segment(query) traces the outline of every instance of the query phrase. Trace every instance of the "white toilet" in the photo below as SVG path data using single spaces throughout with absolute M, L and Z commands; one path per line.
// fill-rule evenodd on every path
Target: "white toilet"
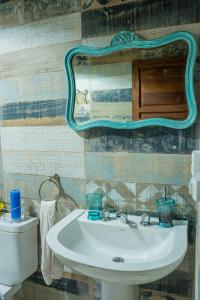
M 38 218 L 28 218 L 30 219 L 21 222 L 15 223 L 11 223 L 0 219 L 0 299 L 8 299 L 15 294 L 17 290 L 21 288 L 21 282 L 23 281 L 36 271 L 38 266 L 37 236 L 37 230 Z

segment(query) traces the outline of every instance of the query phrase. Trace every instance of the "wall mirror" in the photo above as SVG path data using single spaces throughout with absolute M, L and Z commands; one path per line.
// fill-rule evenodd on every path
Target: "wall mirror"
M 186 32 L 177 32 L 161 38 L 152 40 L 143 40 L 134 33 L 126 32 L 119 32 L 112 40 L 109 47 L 103 48 L 92 48 L 84 46 L 79 46 L 71 49 L 67 54 L 65 60 L 68 82 L 68 100 L 66 112 L 66 118 L 69 126 L 76 130 L 82 130 L 94 127 L 107 127 L 123 129 L 137 128 L 147 126 L 163 126 L 180 129 L 191 126 L 195 121 L 197 114 L 197 110 L 194 89 L 194 70 L 197 51 L 197 46 L 196 41 L 192 35 Z

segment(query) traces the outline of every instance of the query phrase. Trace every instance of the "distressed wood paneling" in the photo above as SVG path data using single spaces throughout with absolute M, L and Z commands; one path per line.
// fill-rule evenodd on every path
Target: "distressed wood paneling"
M 160 37 L 176 31 L 188 31 L 195 35 L 198 40 L 200 39 L 200 30 L 199 32 L 200 23 L 196 23 L 192 24 L 185 24 L 177 26 L 161 27 L 152 29 L 142 30 L 138 30 L 137 33 L 139 35 L 145 39 L 152 39 Z M 90 46 L 103 47 L 110 44 L 111 39 L 113 38 L 113 34 L 106 33 L 105 35 L 99 36 L 89 37 L 87 36 L 82 39 L 82 43 L 85 45 Z
M 139 1 L 144 1 L 142 0 L 111 0 L 113 1 L 107 0 L 102 1 L 94 0 L 95 1 L 89 0 L 81 0 L 81 7 L 82 11 L 89 10 L 93 10 L 100 9 L 108 7 L 110 7 L 122 4 Z
M 1 112 L 0 119 L 3 120 L 15 120 L 24 119 L 22 120 L 30 119 L 55 118 L 63 116 L 64 116 L 66 105 L 66 99 L 62 99 L 58 100 L 52 100 L 40 101 L 28 102 L 10 103 L 6 104 L 2 107 L 1 108 Z
M 0 29 L 9 27 L 23 24 L 24 20 L 23 14 L 24 6 L 24 1 L 16 0 L 12 1 L 12 0 L 8 1 L 1 1 L 0 10 Z
M 190 153 L 197 147 L 196 130 L 197 125 L 196 125 L 184 130 L 178 130 L 161 127 L 143 128 L 132 131 L 133 130 L 119 130 L 100 128 L 92 129 L 84 133 L 85 137 L 84 141 L 85 143 L 86 151 L 91 152 L 116 152 L 123 151 L 127 152 L 166 153 Z M 64 115 L 65 107 L 66 103 L 65 100 L 48 100 L 50 101 L 33 102 L 10 104 L 4 105 L 2 109 L 2 117 L 4 126 L 15 126 L 54 125 L 65 124 Z M 126 107 L 124 104 L 123 106 L 124 110 Z
M 41 127 L 19 128 L 21 127 L 13 128 L 6 128 L 2 129 L 2 147 L 3 169 L 9 173 L 29 174 L 44 175 L 49 175 L 57 172 L 61 177 L 84 178 L 84 155 L 83 153 L 84 149 L 83 140 L 80 135 L 77 134 L 68 128 L 59 126 L 57 127 Z
M 45 118 L 47 117 L 41 118 L 36 118 L 22 119 L 6 120 L 0 121 L 1 126 L 5 127 L 26 126 L 55 126 L 66 125 L 66 122 L 64 116 L 59 116 L 61 117 Z
M 22 200 L 26 199 L 30 199 L 29 203 L 33 205 L 35 211 L 38 206 L 40 206 L 39 189 L 40 184 L 44 181 L 47 177 L 43 175 L 24 174 L 14 173 L 8 173 L 4 172 L 5 195 L 5 199 L 8 203 L 10 199 L 10 193 L 9 195 L 10 190 L 18 188 L 21 192 Z M 85 205 L 85 180 L 76 178 L 69 178 L 61 177 L 60 179 L 63 190 L 67 198 L 73 199 L 81 206 Z M 66 201 L 66 199 L 62 197 L 60 200 L 62 203 Z M 48 182 L 45 188 L 49 188 Z
M 29 23 L 32 21 L 36 21 L 44 19 L 47 19 L 62 15 L 72 14 L 72 13 L 80 11 L 80 0 L 46 0 L 35 1 L 29 0 L 24 0 L 24 11 L 23 15 L 24 19 L 24 23 Z
M 67 83 L 66 76 L 63 70 L 59 72 L 55 72 L 39 74 L 17 77 L 9 79 L 0 80 L 0 93 L 1 105 L 8 103 L 13 103 L 19 102 L 36 101 L 54 99 L 54 100 L 61 99 L 65 99 L 67 95 Z
M 0 37 L 1 41 L 0 56 L 0 86 L 1 112 L 4 126 L 22 126 L 24 127 L 3 128 L 2 140 L 5 193 L 5 199 L 9 202 L 9 191 L 13 188 L 19 188 L 22 193 L 22 198 L 29 206 L 30 212 L 39 214 L 39 202 L 38 189 L 41 182 L 48 176 L 56 172 L 61 176 L 61 183 L 65 193 L 81 205 L 85 204 L 86 183 L 95 179 L 99 181 L 111 180 L 106 185 L 122 194 L 123 188 L 123 181 L 129 187 L 134 182 L 144 183 L 179 184 L 187 184 L 190 177 L 190 155 L 181 155 L 177 153 L 190 153 L 196 146 L 195 142 L 196 126 L 180 132 L 164 128 L 149 128 L 128 132 L 100 128 L 80 134 L 70 131 L 64 124 L 64 115 L 67 93 L 67 87 L 63 59 L 66 50 L 72 46 L 81 43 L 81 23 L 80 0 L 43 0 L 39 1 L 21 0 L 14 0 L 0 6 Z M 135 30 L 146 38 L 158 37 L 177 30 L 188 30 L 200 38 L 199 1 L 168 0 L 164 1 L 140 0 L 120 0 L 104 1 L 104 6 L 96 0 L 91 1 L 81 0 L 82 7 L 83 43 L 94 46 L 103 46 L 109 43 L 112 34 L 120 30 Z M 25 283 L 24 288 L 17 294 L 16 299 L 24 299 L 28 297 L 32 299 L 55 299 L 66 298 L 66 294 L 52 288 L 47 289 L 33 283 L 29 284 Z M 70 299 L 76 300 L 93 299 L 100 296 L 98 289 L 96 294 L 88 295 L 75 280 L 72 286 L 79 287 L 79 295 L 69 295 Z M 171 297 L 167 293 L 156 292 L 151 296 L 157 298 Z M 171 281 L 165 278 L 163 286 L 172 286 Z M 56 289 L 67 283 L 62 279 L 60 284 L 56 282 Z M 175 298 L 183 300 L 180 295 L 172 294 Z M 174 154 L 151 154 L 151 152 L 170 153 Z M 187 211 L 182 202 L 182 210 Z M 182 284 L 175 280 L 181 289 Z M 195 80 L 199 80 L 198 72 Z M 91 4 L 86 7 L 87 2 Z M 42 125 L 37 127 L 32 125 Z M 146 154 L 136 152 L 146 152 Z M 84 155 L 84 146 L 86 151 Z
M 180 153 L 185 154 L 190 153 L 197 147 L 196 132 L 196 125 L 195 125 L 187 129 L 181 130 L 172 129 L 163 127 L 142 128 L 134 130 L 117 130 L 106 128 L 96 128 L 89 130 L 85 133 L 85 151 L 90 152 L 130 152 L 163 153 Z
M 195 124 L 194 126 L 184 130 L 177 130 L 161 127 L 154 127 L 149 130 L 149 128 L 142 128 L 137 130 L 131 131 L 118 130 L 102 128 L 92 129 L 84 133 L 85 139 L 84 138 L 86 152 L 117 152 L 121 151 L 129 152 L 162 153 L 190 153 L 197 148 L 196 129 Z M 35 102 L 36 103 L 28 105 L 25 103 L 15 104 L 4 107 L 3 119 L 3 126 L 37 126 L 44 125 L 53 126 L 65 125 L 64 112 L 65 104 L 61 105 L 55 101 L 46 101 L 44 104 Z M 35 119 L 29 117 L 34 115 Z M 60 118 L 55 116 L 60 115 Z M 12 120 L 6 120 L 6 118 L 10 119 Z
M 191 1 L 189 0 L 176 0 L 158 1 L 144 0 L 142 1 L 132 1 L 132 2 L 94 10 L 82 12 L 82 34 L 83 38 L 91 36 L 96 36 L 111 33 L 122 30 L 133 30 L 135 31 L 160 27 L 165 27 L 200 22 L 200 12 L 199 14 L 200 4 L 198 0 Z
M 23 0 L 3 1 L 1 0 L 0 11 L 0 28 L 6 28 L 21 25 L 35 21 L 55 17 L 57 16 L 69 14 L 80 11 L 80 0 L 61 0 L 63 1 L 55 0 L 41 0 L 39 1 Z
M 165 154 L 148 154 L 136 153 L 132 154 L 119 152 L 120 153 L 85 153 L 85 166 L 86 178 L 95 179 L 103 179 L 117 181 L 125 181 L 149 183 L 174 184 L 180 185 L 183 184 L 188 184 L 191 176 L 190 167 L 191 169 L 191 155 L 179 155 L 173 154 L 169 155 Z
M 47 46 L 28 49 L 16 51 L 15 53 L 8 53 L 0 55 L 0 79 L 3 79 L 13 77 L 17 77 L 36 74 L 53 72 L 60 71 L 64 71 L 64 57 L 66 52 L 72 47 L 78 44 L 81 44 L 81 41 L 73 41 L 59 44 L 55 44 Z
M 84 144 L 83 137 L 68 127 L 64 126 L 51 126 L 47 127 L 44 126 L 40 127 L 23 127 L 1 128 L 1 142 L 3 150 L 12 150 L 35 151 L 63 151 L 81 153 L 84 151 Z
M 151 39 L 160 37 L 176 31 L 188 31 L 193 34 L 199 39 L 200 39 L 200 32 L 199 27 L 200 29 L 200 23 L 195 23 L 193 24 L 183 24 L 175 26 L 162 27 L 162 25 L 156 28 L 152 29 L 141 30 L 137 30 L 137 34 L 144 38 L 145 39 Z M 91 37 L 86 35 L 86 36 L 82 38 L 82 43 L 89 46 L 103 47 L 104 46 L 109 45 L 110 42 L 113 36 L 113 34 L 109 34 L 107 31 L 104 35 Z M 118 30 L 115 31 L 118 32 Z
M 71 41 L 80 40 L 81 38 L 81 16 L 79 12 L 54 18 L 50 19 L 51 20 L 47 19 L 25 25 L 19 27 L 7 28 L 0 30 L 0 37 L 1 43 L 0 54 L 3 54 L 20 50 L 27 49 L 44 46 Z
M 24 151 L 6 150 L 2 150 L 3 168 L 4 171 L 10 173 L 29 174 L 44 175 L 48 176 L 57 172 L 61 177 L 81 178 L 81 179 L 85 178 L 84 165 L 84 154 L 82 153 L 69 152 L 59 151 L 60 152 L 54 151 Z

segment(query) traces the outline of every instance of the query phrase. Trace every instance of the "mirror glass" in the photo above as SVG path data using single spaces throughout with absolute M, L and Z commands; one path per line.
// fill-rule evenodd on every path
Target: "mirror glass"
M 72 64 L 75 77 L 76 93 L 74 112 L 74 120 L 78 123 L 95 120 L 109 120 L 119 122 L 135 121 L 150 118 L 164 118 L 176 120 L 186 119 L 188 112 L 188 107 L 185 92 L 185 75 L 186 61 L 188 53 L 188 47 L 185 41 L 180 40 L 165 46 L 147 49 L 127 49 L 102 56 L 77 55 L 73 57 Z

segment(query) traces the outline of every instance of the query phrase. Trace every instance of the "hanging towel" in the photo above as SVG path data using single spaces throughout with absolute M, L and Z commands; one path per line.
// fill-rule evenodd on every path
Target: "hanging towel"
M 42 250 L 41 263 L 41 269 L 45 283 L 48 285 L 52 284 L 53 279 L 59 279 L 62 277 L 63 273 L 64 267 L 59 261 L 53 253 L 49 247 L 46 241 L 46 236 L 51 227 L 55 224 L 57 220 L 56 205 L 56 200 L 52 200 L 54 201 L 42 201 L 41 203 L 40 214 L 40 224 L 41 246 Z

